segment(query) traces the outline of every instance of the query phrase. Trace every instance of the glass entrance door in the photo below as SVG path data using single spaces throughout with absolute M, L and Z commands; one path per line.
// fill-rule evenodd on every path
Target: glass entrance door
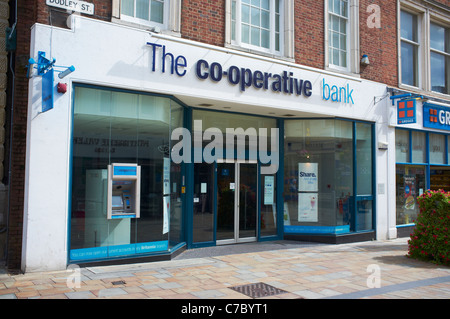
M 257 166 L 256 162 L 247 163 L 241 162 L 233 163 L 217 163 L 217 223 L 216 236 L 217 244 L 226 244 L 252 241 L 256 241 L 257 233 L 257 205 L 258 201 L 257 190 Z

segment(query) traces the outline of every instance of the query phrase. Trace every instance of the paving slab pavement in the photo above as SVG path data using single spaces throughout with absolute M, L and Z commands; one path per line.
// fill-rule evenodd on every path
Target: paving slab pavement
M 392 240 L 333 245 L 282 241 L 263 243 L 254 243 L 187 250 L 171 261 L 111 266 L 85 267 L 71 267 L 67 270 L 48 272 L 18 274 L 0 273 L 0 299 L 154 299 L 205 300 L 234 299 L 239 300 L 290 299 L 450 299 L 450 268 L 406 258 L 408 237 Z

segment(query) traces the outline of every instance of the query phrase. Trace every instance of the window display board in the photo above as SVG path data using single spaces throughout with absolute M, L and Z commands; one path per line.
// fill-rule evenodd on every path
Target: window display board
M 298 222 L 318 222 L 318 163 L 298 163 L 298 170 L 299 174 L 298 179 Z

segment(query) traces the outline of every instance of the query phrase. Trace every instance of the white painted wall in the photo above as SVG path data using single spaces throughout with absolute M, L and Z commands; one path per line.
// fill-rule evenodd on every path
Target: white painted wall
M 385 184 L 385 193 L 377 195 L 377 233 L 379 239 L 395 237 L 395 233 L 387 231 L 395 226 L 395 149 L 393 129 L 387 127 L 389 119 L 388 98 L 374 100 L 387 94 L 385 85 L 343 75 L 334 74 L 273 59 L 260 57 L 224 48 L 215 47 L 161 35 L 153 35 L 145 31 L 73 15 L 70 29 L 62 29 L 36 24 L 32 29 L 31 57 L 37 58 L 38 51 L 45 51 L 48 58 L 55 58 L 58 66 L 75 66 L 76 71 L 61 81 L 55 76 L 55 84 L 60 81 L 68 84 L 68 92 L 63 95 L 55 92 L 54 109 L 41 114 L 41 78 L 35 75 L 30 81 L 26 173 L 22 270 L 29 271 L 64 269 L 67 263 L 70 177 L 70 153 L 72 98 L 72 83 L 77 82 L 172 95 L 192 106 L 207 102 L 214 103 L 213 109 L 229 106 L 245 113 L 266 114 L 273 112 L 279 115 L 290 113 L 300 116 L 311 116 L 342 117 L 376 122 L 377 141 L 389 142 L 389 151 L 377 151 L 377 184 Z M 294 72 L 293 77 L 311 81 L 313 85 L 313 94 L 310 98 L 251 88 L 242 93 L 237 86 L 230 85 L 225 78 L 219 83 L 198 79 L 195 73 L 195 63 L 201 58 L 211 63 L 218 62 L 226 69 L 232 65 L 273 73 Z M 163 73 L 158 69 L 152 73 L 151 64 L 152 47 L 146 42 L 151 42 L 166 45 L 166 52 L 185 56 L 188 62 L 185 77 L 180 77 L 167 71 Z M 323 100 L 321 83 L 324 78 L 328 84 L 342 86 L 349 85 L 353 90 L 354 105 Z

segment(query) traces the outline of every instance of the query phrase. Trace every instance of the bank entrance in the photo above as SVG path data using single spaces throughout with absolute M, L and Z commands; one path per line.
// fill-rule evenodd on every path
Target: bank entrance
M 256 241 L 257 235 L 257 208 L 258 204 L 257 181 L 257 162 L 245 162 L 237 161 L 233 163 L 218 162 L 217 167 L 217 225 L 216 236 L 217 244 L 227 244 Z

